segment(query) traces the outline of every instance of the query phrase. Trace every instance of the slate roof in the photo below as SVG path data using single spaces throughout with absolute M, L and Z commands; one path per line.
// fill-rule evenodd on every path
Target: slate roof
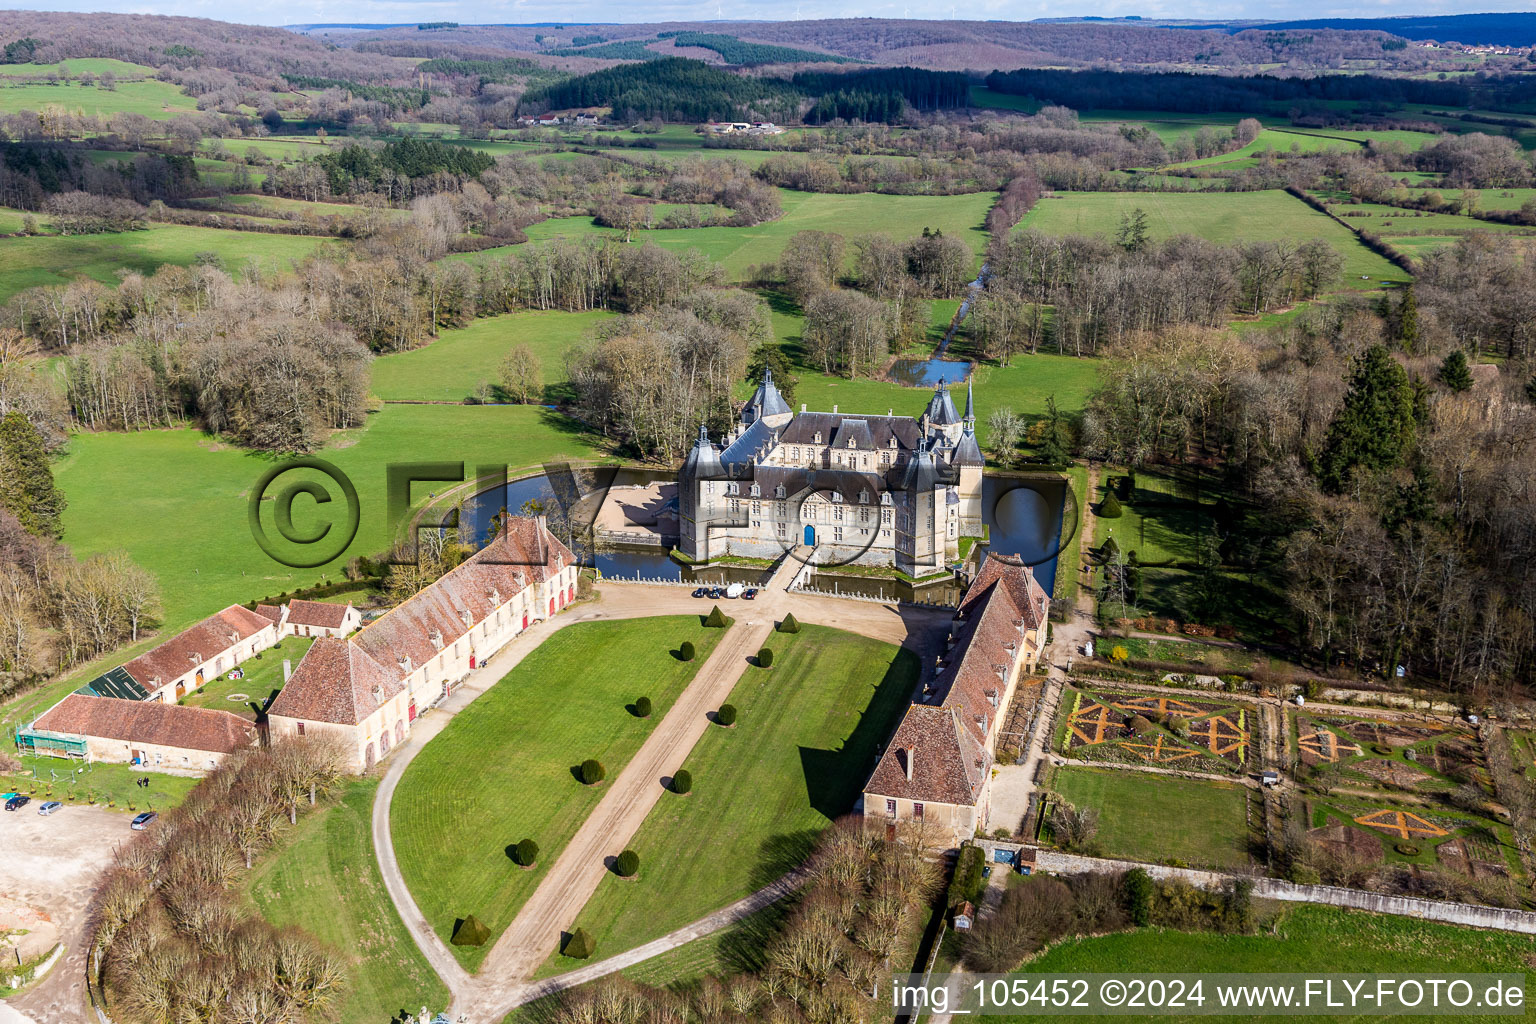
M 150 691 L 171 682 L 243 640 L 272 625 L 271 620 L 239 605 L 231 605 L 126 664 L 123 668 L 136 680 Z
M 751 464 L 759 452 L 772 447 L 774 431 L 764 420 L 756 420 L 730 443 L 720 455 L 719 461 L 729 467 L 734 468 Z
M 875 448 L 888 448 L 892 437 L 896 437 L 898 449 L 915 450 L 922 435 L 921 427 L 911 417 L 891 415 L 854 415 L 838 413 L 803 412 L 796 415 L 783 429 L 780 436 L 780 444 L 815 444 L 815 435 L 820 432 L 823 444 L 829 444 L 845 420 L 862 420 L 869 430 L 871 445 Z
M 346 640 L 325 637 L 315 641 L 271 707 L 268 714 L 354 726 L 402 690 L 404 678 L 465 635 L 470 629 L 528 586 L 545 581 L 576 561 L 569 549 L 535 518 L 510 517 L 498 537 L 430 586 L 389 611 Z
M 926 412 L 930 422 L 937 425 L 950 425 L 960 423 L 962 419 L 957 412 L 949 392 L 947 383 L 941 380 L 927 407 Z
M 968 423 L 950 457 L 951 464 L 958 466 L 974 466 L 981 467 L 986 464 L 973 431 Z
M 132 701 L 90 696 L 73 693 L 32 723 L 35 730 L 227 754 L 251 745 L 256 735 L 254 727 L 245 719 L 226 711 L 165 704 L 158 701 Z
M 1015 659 L 1027 653 L 1024 632 L 1043 623 L 1049 604 L 1031 569 L 1015 559 L 990 555 L 960 604 L 952 630 L 954 645 L 942 661 L 930 688 L 940 696 L 938 704 L 912 704 L 864 789 L 874 795 L 953 804 L 975 804 L 991 762 L 985 748 L 989 732 L 1004 709 L 1001 704 L 1006 678 Z M 906 778 L 909 759 L 913 764 L 912 779 Z
M 709 439 L 706 427 L 701 424 L 697 439 L 685 459 L 679 475 L 696 479 L 715 479 L 724 476 L 723 469 L 718 451 Z
M 290 624 L 328 628 L 340 628 L 344 623 L 346 614 L 352 606 L 339 604 L 305 600 L 291 600 L 288 606 Z
M 758 417 L 773 415 L 789 414 L 791 411 L 772 379 L 771 369 L 765 369 L 764 379 L 747 405 L 756 412 Z

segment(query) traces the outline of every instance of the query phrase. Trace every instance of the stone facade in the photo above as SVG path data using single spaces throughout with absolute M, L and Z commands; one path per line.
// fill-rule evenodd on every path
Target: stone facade
M 727 555 L 774 558 L 798 546 L 814 547 L 816 563 L 892 566 L 916 578 L 941 572 L 958 557 L 960 537 L 982 534 L 981 490 L 984 461 L 975 438 L 974 406 L 968 385 L 965 415 L 958 415 L 946 384 L 940 382 L 921 417 L 852 414 L 790 411 L 769 374 L 740 412 L 739 420 L 717 448 L 703 429 L 679 472 L 679 549 L 690 558 L 703 563 Z

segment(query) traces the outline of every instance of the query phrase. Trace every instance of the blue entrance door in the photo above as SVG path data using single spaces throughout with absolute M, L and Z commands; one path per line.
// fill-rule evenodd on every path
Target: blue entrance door
M 815 528 L 809 524 L 804 527 L 804 544 L 808 546 L 814 546 L 816 542 L 815 536 Z

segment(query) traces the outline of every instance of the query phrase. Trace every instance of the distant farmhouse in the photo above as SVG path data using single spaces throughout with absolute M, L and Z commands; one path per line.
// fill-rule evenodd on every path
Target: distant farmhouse
M 773 558 L 800 544 L 818 550 L 816 561 L 891 566 L 916 577 L 940 572 L 958 558 L 959 538 L 982 533 L 981 492 L 984 461 L 975 436 L 974 404 L 968 384 L 964 416 L 958 414 L 946 384 L 941 380 L 921 417 L 823 412 L 791 412 L 769 373 L 741 411 L 738 423 L 716 448 L 703 428 L 679 472 L 679 549 L 692 560 L 704 562 L 726 554 Z
M 1007 556 L 989 555 L 956 612 L 948 649 L 923 700 L 910 706 L 864 788 L 864 816 L 868 823 L 915 821 L 953 832 L 956 841 L 972 835 L 987 819 L 993 758 L 1002 722 L 1023 673 L 1035 670 L 1045 641 L 1050 600 L 1030 568 Z
M 573 553 L 549 531 L 544 518 L 511 517 L 495 540 L 444 576 L 347 639 L 327 635 L 315 641 L 267 712 L 271 736 L 330 734 L 340 736 L 351 752 L 351 768 L 366 771 L 404 741 L 419 714 L 451 694 L 455 685 L 536 621 L 551 617 L 575 599 L 579 569 Z
M 786 131 L 783 127 L 770 122 L 721 122 L 709 121 L 705 126 L 707 130 L 715 134 L 777 135 Z

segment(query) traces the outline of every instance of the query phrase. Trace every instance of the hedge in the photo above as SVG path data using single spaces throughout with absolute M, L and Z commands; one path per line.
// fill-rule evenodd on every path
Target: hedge
M 692 780 L 691 773 L 685 769 L 680 769 L 673 775 L 671 788 L 674 793 L 680 795 L 685 795 L 691 792 L 692 784 Z
M 985 860 L 984 850 L 980 846 L 968 845 L 961 848 L 947 894 L 947 905 L 952 910 L 959 907 L 963 902 L 970 902 L 974 904 L 978 901 L 986 883 L 983 871 Z

